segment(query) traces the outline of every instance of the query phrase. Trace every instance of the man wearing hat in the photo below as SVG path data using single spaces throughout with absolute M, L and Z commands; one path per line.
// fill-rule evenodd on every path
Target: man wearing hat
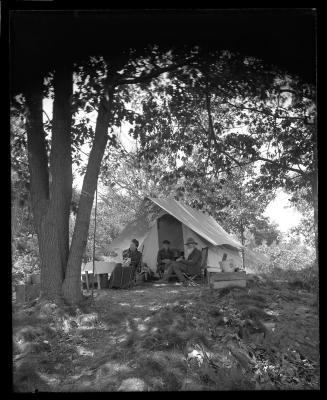
M 192 275 L 201 274 L 201 251 L 196 248 L 197 244 L 194 239 L 190 237 L 187 240 L 185 244 L 187 249 L 188 256 L 186 260 L 179 258 L 175 261 L 171 261 L 170 263 L 166 264 L 166 269 L 162 280 L 157 282 L 167 282 L 172 274 L 175 273 L 180 281 L 183 282 L 186 280 L 183 273 L 186 273 Z

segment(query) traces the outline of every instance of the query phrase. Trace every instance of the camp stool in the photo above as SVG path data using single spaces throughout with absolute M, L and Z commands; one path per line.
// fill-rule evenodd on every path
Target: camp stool
M 199 283 L 197 283 L 193 280 L 195 279 L 200 275 L 191 276 L 185 273 L 183 273 L 183 274 L 186 279 L 186 281 L 185 281 L 188 285 L 193 286 L 199 286 Z

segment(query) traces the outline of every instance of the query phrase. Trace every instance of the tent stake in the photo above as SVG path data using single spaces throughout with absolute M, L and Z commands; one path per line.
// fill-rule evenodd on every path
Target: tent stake
M 95 217 L 94 223 L 94 227 L 93 244 L 93 268 L 92 285 L 92 299 L 93 299 L 94 281 L 95 263 L 95 245 L 96 231 L 97 213 L 97 200 L 98 184 L 98 180 L 97 183 L 96 187 L 95 210 L 95 214 L 94 219 Z

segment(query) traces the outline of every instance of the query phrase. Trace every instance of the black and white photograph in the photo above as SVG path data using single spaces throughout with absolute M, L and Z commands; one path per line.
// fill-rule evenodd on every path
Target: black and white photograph
M 12 393 L 89 392 L 320 391 L 317 96 L 317 9 L 313 8 L 166 8 L 105 8 L 64 8 L 55 1 L 18 1 L 1 5 L 2 34 L 8 36 L 9 70 L 8 118 L 10 127 L 11 243 L 11 269 L 8 295 L 12 318 Z

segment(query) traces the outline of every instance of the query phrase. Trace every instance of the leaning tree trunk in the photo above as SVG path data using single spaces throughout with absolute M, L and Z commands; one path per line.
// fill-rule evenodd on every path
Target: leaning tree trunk
M 97 119 L 93 146 L 90 154 L 86 172 L 84 179 L 76 217 L 75 227 L 71 243 L 65 279 L 62 288 L 63 298 L 70 303 L 78 303 L 81 299 L 81 267 L 83 255 L 87 242 L 91 213 L 96 185 L 102 159 L 108 139 L 108 129 L 110 117 L 110 113 L 113 99 L 113 90 L 110 90 L 108 99 L 103 98 L 100 104 Z
M 315 245 L 316 254 L 315 263 L 315 267 L 316 271 L 319 271 L 319 257 L 318 234 L 318 151 L 317 153 L 318 145 L 317 140 L 316 121 L 313 127 L 313 136 L 312 134 L 313 142 L 313 164 L 312 187 L 312 194 L 314 210 L 314 223 Z M 319 285 L 318 283 L 316 296 L 317 300 L 317 308 L 319 314 Z
M 316 260 L 316 267 L 318 267 L 318 258 L 319 254 L 318 243 L 318 156 L 317 147 L 318 149 L 317 137 L 316 124 L 314 124 L 313 131 L 313 164 L 312 189 L 313 200 L 314 212 L 314 228 L 315 238 Z
M 41 272 L 41 293 L 43 297 L 52 298 L 60 298 L 65 266 L 67 261 L 69 240 L 68 235 L 69 208 L 68 201 L 71 195 L 71 163 L 69 166 L 70 154 L 70 139 L 71 109 L 70 105 L 72 89 L 72 70 L 68 69 L 55 71 L 54 87 L 55 91 L 54 100 L 52 142 L 50 161 L 50 167 L 52 182 L 49 186 L 49 174 L 45 135 L 43 128 L 43 111 L 42 107 L 43 93 L 43 80 L 42 75 L 36 84 L 26 92 L 28 157 L 29 161 L 31 199 L 34 221 L 38 238 Z
M 245 240 L 244 235 L 244 229 L 242 219 L 241 222 L 241 242 L 242 246 L 243 246 L 241 251 L 242 261 L 242 268 L 244 271 L 245 267 L 245 255 L 244 244 Z
M 319 257 L 318 250 L 318 201 L 318 182 L 317 175 L 316 173 L 313 177 L 312 186 L 313 199 L 314 213 L 314 227 L 315 241 L 316 257 L 316 261 L 318 267 L 318 255 Z

